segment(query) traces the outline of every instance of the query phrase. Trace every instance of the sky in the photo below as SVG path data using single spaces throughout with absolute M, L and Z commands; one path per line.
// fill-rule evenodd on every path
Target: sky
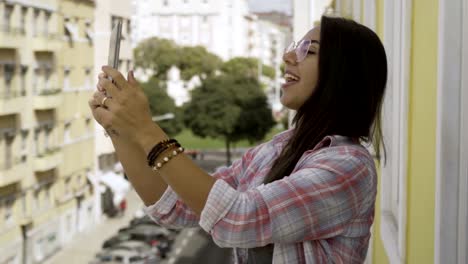
M 282 11 L 286 13 L 291 14 L 291 4 L 292 0 L 249 0 L 249 6 L 252 12 L 260 12 L 276 10 L 277 11 Z

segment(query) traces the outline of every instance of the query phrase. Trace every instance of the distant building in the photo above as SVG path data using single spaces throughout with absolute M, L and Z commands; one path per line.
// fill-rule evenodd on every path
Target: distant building
M 135 12 L 132 20 L 134 21 L 134 30 L 133 35 L 136 44 L 143 40 L 154 36 L 173 40 L 180 45 L 193 46 L 200 45 L 204 46 L 211 52 L 226 60 L 236 56 L 241 56 L 245 54 L 246 30 L 246 22 L 244 18 L 248 13 L 248 9 L 247 0 L 232 0 L 220 1 L 216 0 L 182 1 L 154 0 L 134 0 L 133 3 Z

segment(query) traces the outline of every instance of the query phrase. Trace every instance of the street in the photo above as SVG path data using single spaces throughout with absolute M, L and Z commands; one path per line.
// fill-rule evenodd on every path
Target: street
M 44 262 L 46 264 L 85 264 L 90 262 L 101 248 L 103 242 L 110 237 L 118 232 L 118 229 L 127 226 L 137 210 L 141 209 L 143 203 L 133 189 L 127 195 L 127 210 L 123 216 L 115 218 L 104 218 L 103 221 L 85 232 L 77 234 L 73 241 L 56 254 Z M 165 264 L 212 263 L 215 264 L 230 263 L 232 249 L 221 249 L 215 245 L 209 236 L 205 231 L 200 228 L 189 228 L 183 230 L 177 237 L 174 243 L 173 249 L 170 253 L 167 259 L 160 263 Z M 202 160 L 204 161 L 195 161 L 204 169 L 209 172 L 213 171 L 218 166 L 224 164 L 224 161 Z

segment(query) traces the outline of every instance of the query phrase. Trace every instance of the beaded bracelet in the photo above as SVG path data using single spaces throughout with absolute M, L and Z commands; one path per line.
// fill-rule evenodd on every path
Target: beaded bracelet
M 176 147 L 172 152 L 172 153 L 162 159 L 162 161 L 157 163 L 156 165 L 152 166 L 152 168 L 154 171 L 158 171 L 159 170 L 163 167 L 165 163 L 169 162 L 172 158 L 185 151 L 183 147 Z
M 182 146 L 177 142 L 172 142 L 174 143 L 169 143 L 158 149 L 157 151 L 150 155 L 149 159 L 148 160 L 148 165 L 151 167 L 153 167 L 155 163 L 155 162 L 161 154 L 165 152 L 168 149 L 172 147 L 176 147 L 177 148 Z
M 174 143 L 179 143 L 174 139 L 166 139 L 156 144 L 147 155 L 147 161 L 149 166 L 152 167 L 154 164 L 154 162 L 161 153 L 168 148 L 168 145 Z

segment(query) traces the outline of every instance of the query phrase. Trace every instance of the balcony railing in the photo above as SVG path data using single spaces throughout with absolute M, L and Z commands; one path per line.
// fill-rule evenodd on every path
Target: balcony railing
M 57 88 L 53 88 L 55 89 L 43 89 L 35 92 L 34 103 L 34 108 L 37 109 L 49 109 L 56 108 L 61 105 L 62 101 L 61 89 Z
M 26 91 L 25 90 L 21 91 L 16 90 L 13 90 L 9 91 L 1 91 L 0 94 L 0 100 L 6 100 L 15 98 L 22 97 L 26 95 Z
M 57 147 L 46 150 L 45 152 L 44 152 L 37 154 L 36 158 L 34 161 L 34 170 L 37 171 L 46 171 L 54 168 L 58 166 L 62 161 L 62 152 L 60 151 L 61 147 Z
M 26 31 L 25 32 L 25 28 L 12 27 L 11 25 L 0 25 L 0 32 L 5 33 L 12 35 L 25 35 Z

